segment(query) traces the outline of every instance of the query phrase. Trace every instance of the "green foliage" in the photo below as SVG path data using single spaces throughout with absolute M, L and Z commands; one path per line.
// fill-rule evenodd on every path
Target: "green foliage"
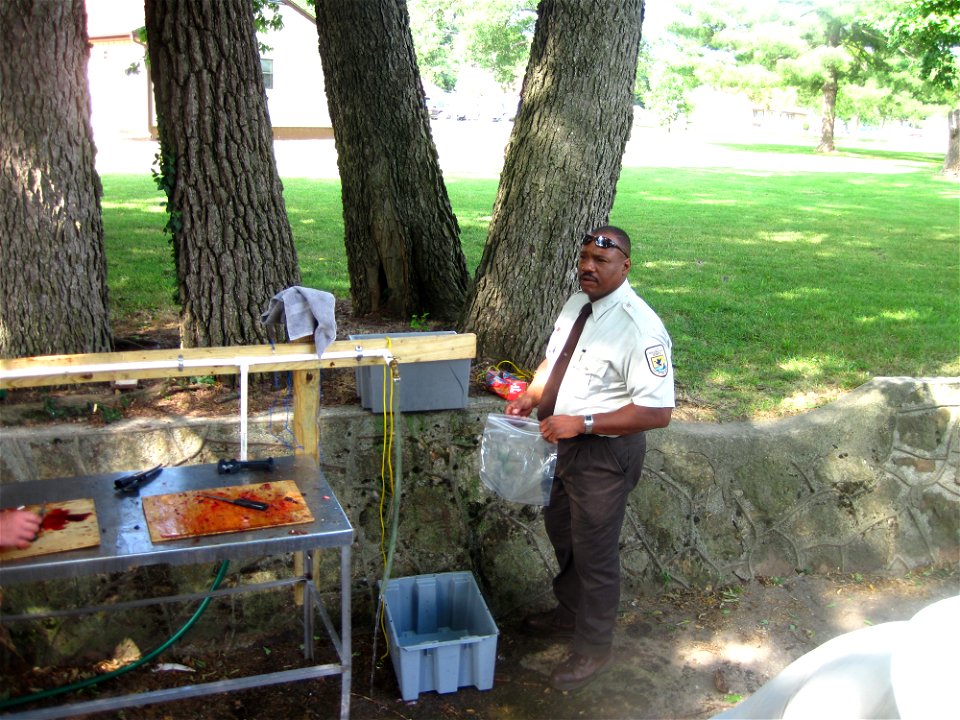
M 665 45 L 659 43 L 655 46 L 642 40 L 638 56 L 638 67 L 634 93 L 636 102 L 656 115 L 661 126 L 668 128 L 693 109 L 688 99 L 690 93 L 699 83 L 693 65 L 682 52 L 670 52 Z
M 536 16 L 534 2 L 520 0 L 478 0 L 469 4 L 456 0 L 411 0 L 408 4 L 412 34 L 419 67 L 422 76 L 445 91 L 453 91 L 464 68 L 470 66 L 488 71 L 504 89 L 513 87 L 522 75 L 528 58 Z
M 893 2 L 883 13 L 879 21 L 881 26 L 891 34 L 891 43 L 908 56 L 919 61 L 921 77 L 940 89 L 949 92 L 956 92 L 960 83 L 960 58 L 957 53 L 960 46 L 960 0 L 914 0 L 910 2 Z
M 654 44 L 655 51 L 650 59 L 660 76 L 650 81 L 647 96 L 680 97 L 699 85 L 742 92 L 758 105 L 793 104 L 782 94 L 785 88 L 796 94 L 796 103 L 819 109 L 825 82 L 836 82 L 839 88 L 836 111 L 838 118 L 878 124 L 889 120 L 916 120 L 933 114 L 947 101 L 941 89 L 956 86 L 957 58 L 950 49 L 960 45 L 959 0 L 923 0 L 911 4 L 897 0 L 781 0 L 775 3 L 751 3 L 740 0 L 694 0 L 684 5 L 665 38 Z M 934 77 L 947 83 L 936 85 Z
M 780 416 L 826 402 L 876 376 L 959 375 L 960 367 L 956 339 L 960 333 L 960 276 L 956 240 L 960 233 L 957 185 L 936 173 L 942 158 L 934 154 L 841 148 L 835 158 L 815 158 L 808 148 L 779 145 L 726 145 L 738 167 L 624 167 L 610 220 L 635 238 L 631 282 L 663 319 L 672 336 L 679 396 L 719 419 Z M 163 198 L 148 178 L 104 175 L 103 209 L 111 314 L 117 320 L 176 315 L 163 288 L 174 277 L 163 235 Z M 284 179 L 284 195 L 305 285 L 349 297 L 349 275 L 344 247 L 340 187 L 336 180 Z M 463 248 L 471 273 L 479 264 L 497 188 L 496 179 L 445 179 L 460 228 Z M 863 163 L 847 170 L 839 162 Z
M 167 222 L 164 226 L 164 232 L 169 233 L 174 244 L 176 236 L 182 229 L 182 213 L 173 209 L 173 198 L 176 182 L 176 161 L 174 156 L 167 152 L 161 147 L 161 151 L 155 155 L 154 162 L 151 172 L 156 187 L 164 193 L 167 202 L 162 203 L 168 214 Z
M 430 314 L 425 312 L 419 315 L 413 315 L 410 322 L 410 328 L 417 331 L 428 330 L 429 328 L 429 324 L 427 319 Z
M 282 15 L 280 11 L 280 4 L 278 0 L 253 0 L 254 20 L 254 25 L 258 34 L 262 34 L 281 31 L 284 25 Z M 258 50 L 261 55 L 270 52 L 273 48 L 258 40 Z
M 99 403 L 93 403 L 91 409 L 93 415 L 99 415 L 106 425 L 118 421 L 123 418 L 123 413 L 120 409 Z
M 454 89 L 462 61 L 456 47 L 462 10 L 462 4 L 453 0 L 412 0 L 408 4 L 411 28 L 419 69 L 422 77 L 448 92 Z
M 179 245 L 177 237 L 183 228 L 182 212 L 176 209 L 173 202 L 176 180 L 176 161 L 174 156 L 165 150 L 161 141 L 161 151 L 155 155 L 154 165 L 151 169 L 152 176 L 156 187 L 164 193 L 167 201 L 162 204 L 167 213 L 167 220 L 163 227 L 164 232 L 168 234 L 174 262 L 174 268 L 178 267 Z M 179 303 L 179 291 L 175 276 L 171 295 L 173 302 Z
M 529 55 L 536 17 L 529 4 L 516 0 L 487 0 L 486 7 L 476 7 L 467 16 L 468 22 L 466 28 L 469 39 L 467 46 L 467 58 L 478 67 L 489 70 L 502 88 L 508 89 L 515 85 L 524 72 Z

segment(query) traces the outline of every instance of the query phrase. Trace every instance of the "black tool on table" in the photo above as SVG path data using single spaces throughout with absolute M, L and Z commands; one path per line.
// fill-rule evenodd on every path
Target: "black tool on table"
M 245 469 L 272 472 L 275 466 L 274 459 L 271 457 L 264 460 L 241 461 L 236 459 L 225 460 L 221 459 L 218 463 L 217 469 L 219 474 L 232 474 Z
M 198 493 L 199 496 L 236 505 L 242 507 L 261 511 L 265 511 L 269 508 L 269 504 L 263 502 L 242 498 L 230 498 L 222 496 L 203 493 Z
M 127 493 L 132 493 L 136 492 L 144 485 L 159 475 L 163 469 L 163 463 L 150 469 L 138 472 L 119 478 L 114 481 L 115 487 L 117 491 Z

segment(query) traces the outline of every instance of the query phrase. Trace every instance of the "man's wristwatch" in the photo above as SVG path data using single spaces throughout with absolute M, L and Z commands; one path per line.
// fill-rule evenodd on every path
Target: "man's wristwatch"
M 592 434 L 593 430 L 594 420 L 592 415 L 585 415 L 584 418 L 584 423 L 585 427 L 584 432 L 586 434 Z

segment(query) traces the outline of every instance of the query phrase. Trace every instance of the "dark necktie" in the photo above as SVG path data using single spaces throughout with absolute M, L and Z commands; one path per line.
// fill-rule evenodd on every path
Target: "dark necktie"
M 571 329 L 564 346 L 553 367 L 543 390 L 538 408 L 538 420 L 544 420 L 553 414 L 559 389 L 572 355 L 580 338 L 586 321 L 592 310 L 592 303 L 585 303 Z

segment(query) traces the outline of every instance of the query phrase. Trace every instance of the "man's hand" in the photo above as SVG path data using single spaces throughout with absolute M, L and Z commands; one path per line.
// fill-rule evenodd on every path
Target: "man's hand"
M 545 358 L 535 372 L 533 380 L 528 384 L 526 392 L 506 405 L 504 413 L 507 415 L 512 415 L 528 417 L 532 411 L 539 403 L 544 385 L 548 375 L 546 358 Z
M 559 440 L 572 438 L 582 434 L 584 430 L 584 417 L 581 415 L 554 415 L 540 422 L 540 428 L 541 434 L 548 442 L 555 443 Z
M 528 417 L 536 405 L 532 397 L 529 393 L 525 393 L 507 404 L 504 411 L 506 415 L 511 415 L 524 417 Z
M 41 525 L 41 519 L 37 514 L 24 510 L 13 510 L 0 513 L 0 547 L 16 547 L 20 549 L 27 548 L 37 535 Z

